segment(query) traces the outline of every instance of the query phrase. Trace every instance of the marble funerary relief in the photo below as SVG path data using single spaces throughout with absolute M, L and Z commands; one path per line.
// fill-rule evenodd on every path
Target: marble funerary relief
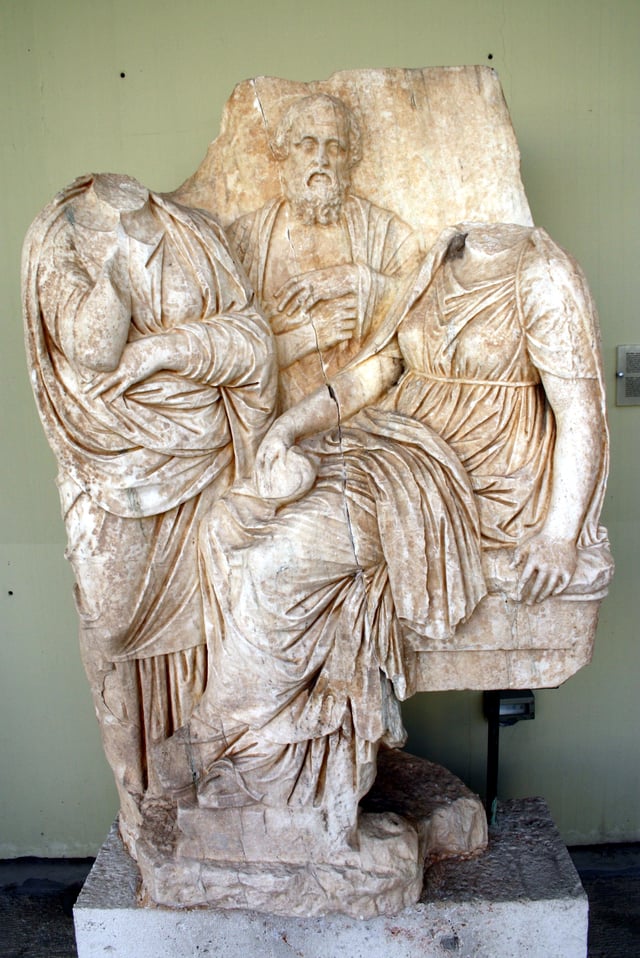
M 226 108 L 220 133 L 197 172 L 170 196 L 151 193 L 129 177 L 106 174 L 82 177 L 57 196 L 33 224 L 25 245 L 23 278 L 28 356 L 36 400 L 60 469 L 58 480 L 76 586 L 81 646 L 105 746 L 120 791 L 120 834 L 140 866 L 146 899 L 173 906 L 212 905 L 310 916 L 339 910 L 357 916 L 392 913 L 419 898 L 424 860 L 478 853 L 486 844 L 486 824 L 479 801 L 448 773 L 399 752 L 405 737 L 398 703 L 419 690 L 557 686 L 590 659 L 598 611 L 613 569 L 605 530 L 599 524 L 608 453 L 597 317 L 584 277 L 574 260 L 533 224 L 519 176 L 519 154 L 497 77 L 484 67 L 348 72 L 311 85 L 261 77 L 238 85 Z

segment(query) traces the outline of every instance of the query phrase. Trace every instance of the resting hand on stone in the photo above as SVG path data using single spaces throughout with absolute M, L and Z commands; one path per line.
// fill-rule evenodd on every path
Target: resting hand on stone
M 568 585 L 575 571 L 577 560 L 577 548 L 574 540 L 553 538 L 543 533 L 539 533 L 522 543 L 516 550 L 513 565 L 518 571 L 518 598 L 528 604 L 538 603 L 551 596 L 560 594 Z

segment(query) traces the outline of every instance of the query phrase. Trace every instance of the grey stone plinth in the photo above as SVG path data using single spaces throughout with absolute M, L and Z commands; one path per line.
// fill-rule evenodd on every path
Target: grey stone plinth
M 423 895 L 418 903 L 392 918 L 382 917 L 364 921 L 338 916 L 310 919 L 274 917 L 256 912 L 203 909 L 180 910 L 140 907 L 136 901 L 137 868 L 124 851 L 115 826 L 104 845 L 74 909 L 79 958 L 192 958 L 207 955 L 218 958 L 276 958 L 295 955 L 305 958 L 337 958 L 343 954 L 355 958 L 447 958 L 496 958 L 501 955 L 516 955 L 520 958 L 585 958 L 587 950 L 588 903 L 576 871 L 541 798 L 502 803 L 486 854 L 473 860 L 441 862 L 427 871 Z

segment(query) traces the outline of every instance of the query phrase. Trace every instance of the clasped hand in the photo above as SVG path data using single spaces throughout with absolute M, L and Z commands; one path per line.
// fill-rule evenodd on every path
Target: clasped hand
M 333 300 L 352 294 L 358 295 L 358 268 L 353 264 L 345 264 L 311 271 L 291 278 L 276 292 L 276 304 L 278 311 L 291 314 L 300 309 L 309 310 L 316 304 L 322 301 Z
M 271 319 L 272 327 L 276 335 L 308 330 L 310 348 L 324 350 L 351 339 L 355 332 L 358 320 L 358 270 L 353 264 L 332 268 L 312 271 L 293 278 L 282 286 L 275 297 L 275 312 Z

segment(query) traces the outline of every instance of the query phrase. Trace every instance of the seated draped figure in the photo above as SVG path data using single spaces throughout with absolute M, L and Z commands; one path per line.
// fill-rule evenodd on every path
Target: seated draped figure
M 532 606 L 554 596 L 599 596 L 611 570 L 606 532 L 598 525 L 607 462 L 602 384 L 593 304 L 580 269 L 541 229 L 506 225 L 473 224 L 446 230 L 369 345 L 343 371 L 276 419 L 258 449 L 253 481 L 237 485 L 211 508 L 199 529 L 210 668 L 208 687 L 190 722 L 164 748 L 167 786 L 187 786 L 195 778 L 200 803 L 214 808 L 257 803 L 325 806 L 331 828 L 348 839 L 356 831 L 359 801 L 373 784 L 377 747 L 402 745 L 403 733 L 397 702 L 412 691 L 412 659 L 434 638 L 451 638 L 491 588 Z
M 274 416 L 276 373 L 271 334 L 231 256 L 222 230 L 207 214 L 184 208 L 146 190 L 129 176 L 99 175 L 80 178 L 55 198 L 33 223 L 24 247 L 24 291 L 27 344 L 32 381 L 41 418 L 59 464 L 58 482 L 68 539 L 67 555 L 74 569 L 82 658 L 90 681 L 107 756 L 114 771 L 121 802 L 120 828 L 132 852 L 141 823 L 143 802 L 158 793 L 151 748 L 185 722 L 205 687 L 207 670 L 196 549 L 198 523 L 210 504 L 251 468 L 258 442 Z
M 275 185 L 271 197 L 214 183 L 232 201 L 220 219 L 198 206 L 196 180 L 170 197 L 151 192 L 131 177 L 109 174 L 83 176 L 57 195 L 33 223 L 24 245 L 23 286 L 27 349 L 36 403 L 54 453 L 80 624 L 81 652 L 120 800 L 119 832 L 142 872 L 144 895 L 163 905 L 243 907 L 300 915 L 342 911 L 356 916 L 395 912 L 419 897 L 429 824 L 391 807 L 375 814 L 361 805 L 376 780 L 379 759 L 405 744 L 400 702 L 422 689 L 558 684 L 587 660 L 575 636 L 593 630 L 613 569 L 606 532 L 599 523 L 608 467 L 608 441 L 596 311 L 580 266 L 522 213 L 521 224 L 464 221 L 427 236 L 424 225 L 364 197 L 355 173 L 363 155 L 363 131 L 353 109 L 333 91 L 279 99 L 268 171 L 254 181 Z M 496 110 L 495 75 L 463 73 L 457 81 Z M 404 96 L 404 78 L 372 86 L 375 96 Z M 487 843 L 484 817 L 481 832 L 470 852 Z M 260 123 L 272 108 L 258 100 Z M 425 120 L 414 103 L 410 122 Z M 435 99 L 427 116 L 438 126 Z M 415 187 L 404 171 L 397 182 Z

